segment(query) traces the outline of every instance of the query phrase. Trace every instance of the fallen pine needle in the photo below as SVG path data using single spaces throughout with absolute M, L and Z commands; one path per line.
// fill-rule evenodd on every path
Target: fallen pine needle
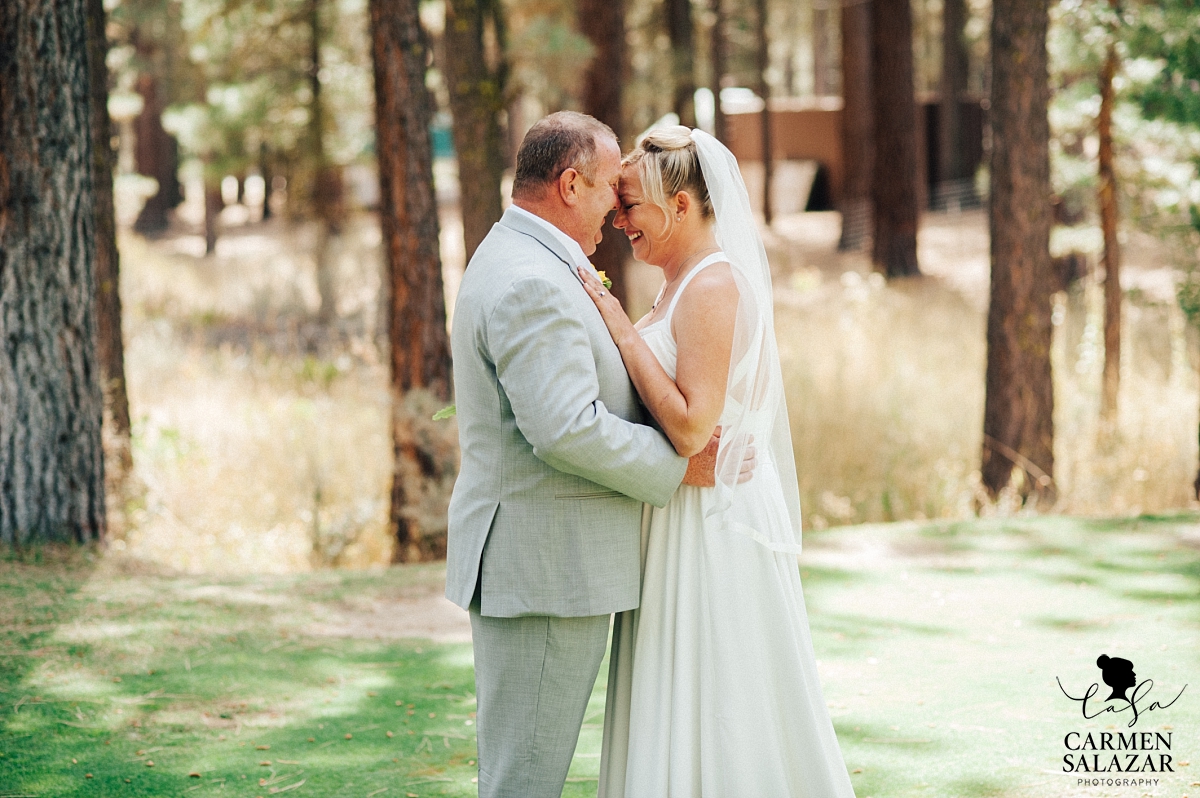
M 305 778 L 300 781 L 282 788 L 277 788 L 273 787 L 268 791 L 272 794 L 280 793 L 292 790 L 300 787 L 306 782 Z

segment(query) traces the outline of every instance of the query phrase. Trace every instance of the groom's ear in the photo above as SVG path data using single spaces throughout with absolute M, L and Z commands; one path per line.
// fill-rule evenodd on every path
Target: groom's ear
M 562 172 L 559 177 L 556 186 L 563 203 L 573 207 L 578 201 L 577 181 L 581 178 L 579 172 L 573 168 L 569 167 Z

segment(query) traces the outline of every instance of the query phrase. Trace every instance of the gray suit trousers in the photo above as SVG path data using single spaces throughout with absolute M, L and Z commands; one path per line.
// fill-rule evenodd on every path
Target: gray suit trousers
M 572 759 L 586 709 L 606 649 L 611 615 L 576 617 L 525 616 L 510 618 L 481 616 L 477 601 L 470 606 L 476 678 L 479 778 L 478 791 L 480 798 L 560 798 Z

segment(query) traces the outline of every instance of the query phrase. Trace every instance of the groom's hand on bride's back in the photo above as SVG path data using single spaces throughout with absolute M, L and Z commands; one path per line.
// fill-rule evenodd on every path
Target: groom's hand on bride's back
M 715 475 L 717 455 L 720 442 L 721 428 L 717 427 L 705 448 L 700 452 L 689 459 L 687 469 L 682 484 L 699 487 L 715 487 Z M 756 450 L 751 436 L 745 449 L 738 476 L 738 484 L 749 481 L 753 476 L 756 465 Z

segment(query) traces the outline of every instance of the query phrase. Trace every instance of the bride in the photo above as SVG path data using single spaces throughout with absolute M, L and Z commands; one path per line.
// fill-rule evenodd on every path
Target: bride
M 770 271 L 735 158 L 722 144 L 704 132 L 675 127 L 652 131 L 623 162 L 615 226 L 629 236 L 635 257 L 662 269 L 666 281 L 650 313 L 632 325 L 616 299 L 585 269 L 580 274 L 612 335 L 642 401 L 682 456 L 698 453 L 719 426 L 716 488 L 681 487 L 663 509 L 647 508 L 643 525 L 643 582 L 640 608 L 616 616 L 610 669 L 599 792 L 600 798 L 852 798 L 853 791 L 820 688 L 795 554 L 801 550 L 799 497 L 773 322 Z M 758 464 L 753 480 L 738 484 L 741 462 L 749 446 L 755 446 Z

